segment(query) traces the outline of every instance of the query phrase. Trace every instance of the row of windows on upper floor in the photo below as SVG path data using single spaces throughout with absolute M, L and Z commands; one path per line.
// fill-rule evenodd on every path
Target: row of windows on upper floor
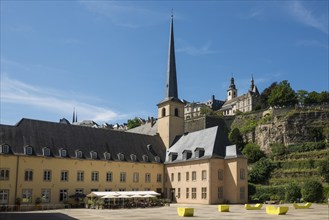
M 5 168 L 1 169 L 0 170 L 0 181 L 9 181 L 10 179 L 10 170 Z M 34 177 L 34 172 L 35 171 L 28 169 L 24 171 L 24 181 L 29 181 L 27 182 L 33 181 Z M 52 170 L 44 170 L 43 173 L 43 181 L 52 181 L 53 179 L 53 174 Z M 66 170 L 62 170 L 59 177 L 60 181 L 64 181 L 65 182 L 69 181 L 69 174 L 70 172 Z M 77 171 L 76 176 L 76 181 L 79 182 L 84 182 L 85 180 L 85 172 L 83 171 Z M 99 180 L 99 175 L 100 175 L 98 171 L 91 171 L 90 180 L 93 182 L 98 182 Z M 109 171 L 105 173 L 105 178 L 106 182 L 112 182 L 114 178 L 112 177 L 114 176 L 113 172 Z M 126 182 L 127 176 L 126 172 L 119 172 L 118 175 L 119 179 L 121 183 Z M 134 183 L 138 183 L 140 182 L 139 178 L 140 174 L 139 172 L 134 172 L 132 176 L 132 182 Z M 145 173 L 145 183 L 150 183 L 152 182 L 151 173 Z M 162 180 L 162 173 L 161 175 L 160 173 L 156 175 L 156 182 L 161 184 Z
M 224 180 L 224 171 L 223 169 L 219 169 L 217 174 L 218 180 Z M 240 171 L 240 180 L 245 180 L 246 176 L 245 169 L 241 168 Z M 197 181 L 197 171 L 191 171 L 191 180 L 193 181 Z M 207 180 L 207 170 L 202 170 L 201 173 L 201 180 Z M 190 172 L 186 171 L 188 172 L 185 172 L 185 181 L 189 181 L 190 179 Z M 181 172 L 177 172 L 177 181 L 180 182 L 182 178 L 182 176 Z M 173 182 L 175 181 L 175 173 L 171 173 L 170 176 L 170 181 Z M 165 175 L 165 182 L 167 182 L 167 175 Z
M 10 146 L 6 144 L 4 144 L 0 146 L 0 154 L 9 154 L 10 152 Z M 45 148 L 42 148 L 42 156 L 50 157 L 52 155 L 51 153 L 51 149 L 47 147 L 43 147 Z M 24 146 L 24 154 L 27 155 L 33 155 L 33 147 L 31 146 Z M 68 153 L 66 149 L 61 148 L 60 150 L 59 148 L 59 156 L 64 158 L 68 157 Z M 84 158 L 83 152 L 80 150 L 75 150 L 75 158 Z M 90 151 L 90 159 L 98 159 L 99 157 L 98 153 L 94 151 Z M 122 152 L 117 154 L 117 159 L 121 161 L 125 161 L 125 156 Z M 110 160 L 111 158 L 111 153 L 105 151 L 103 155 L 105 160 Z M 142 161 L 145 162 L 149 162 L 149 158 L 148 155 L 143 154 L 145 155 L 142 155 Z M 136 162 L 137 160 L 137 155 L 133 154 L 130 154 L 130 160 Z M 153 161 L 160 163 L 161 161 L 159 156 L 155 156 Z
M 196 148 L 194 151 L 194 158 L 198 159 L 199 158 L 203 157 L 205 152 L 204 148 Z M 182 153 L 182 158 L 183 160 L 187 160 L 191 158 L 192 158 L 192 151 L 190 150 L 184 150 Z M 169 156 L 169 161 L 172 162 L 176 160 L 178 156 L 178 153 L 176 152 L 170 152 L 168 156 Z

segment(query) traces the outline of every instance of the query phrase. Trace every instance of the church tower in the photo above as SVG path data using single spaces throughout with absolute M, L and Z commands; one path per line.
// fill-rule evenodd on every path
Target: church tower
M 237 90 L 235 85 L 234 83 L 234 79 L 232 75 L 231 79 L 231 83 L 227 91 L 227 101 L 228 101 L 236 97 L 237 97 Z
M 178 98 L 177 78 L 176 73 L 175 53 L 174 42 L 173 19 L 173 14 L 171 17 L 170 33 L 169 42 L 168 59 L 167 72 L 166 91 L 166 95 L 164 99 L 158 105 L 158 132 L 164 143 L 167 148 L 171 146 L 176 136 L 184 134 L 184 102 Z

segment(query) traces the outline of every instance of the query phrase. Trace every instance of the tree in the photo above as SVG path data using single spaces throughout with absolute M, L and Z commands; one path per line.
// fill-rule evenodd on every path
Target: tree
M 325 182 L 329 182 L 329 155 L 326 159 L 325 157 L 325 160 L 320 162 L 319 167 L 319 173 L 323 178 Z
M 263 184 L 267 182 L 271 175 L 271 173 L 273 169 L 273 167 L 270 160 L 267 158 L 263 157 L 258 161 L 256 162 L 249 173 L 250 182 L 255 183 Z
M 301 187 L 295 182 L 290 182 L 285 188 L 285 200 L 288 202 L 296 202 L 297 200 L 298 199 L 302 197 L 301 191 Z
M 306 90 L 299 90 L 297 91 L 297 95 L 298 103 L 302 106 L 304 106 L 306 97 L 307 97 L 308 93 Z
M 321 202 L 323 199 L 323 188 L 322 183 L 316 180 L 310 179 L 311 180 L 307 180 L 304 184 L 301 191 L 303 200 L 309 202 Z
M 305 101 L 304 101 L 306 105 L 310 105 L 317 104 L 320 102 L 320 98 L 319 93 L 318 93 L 314 91 L 313 91 L 309 93 L 305 99 Z
M 214 115 L 214 112 L 210 107 L 206 106 L 202 106 L 200 109 L 200 114 L 203 115 Z
M 268 100 L 269 105 L 272 106 L 277 106 L 281 107 L 288 106 L 292 106 L 296 104 L 298 102 L 296 93 L 294 91 L 290 86 L 290 83 L 286 80 L 285 80 L 281 82 L 272 90 Z
M 234 129 L 230 131 L 229 136 L 229 140 L 234 144 L 236 144 L 239 150 L 242 151 L 243 147 L 244 149 L 244 144 L 242 134 L 241 134 L 239 129 L 238 128 L 234 128 Z
M 271 93 L 273 89 L 277 86 L 277 82 L 275 82 L 271 84 L 268 88 L 264 89 L 260 96 L 260 97 L 256 105 L 256 109 L 258 110 L 259 109 L 265 109 L 269 107 L 268 100 Z
M 139 118 L 135 117 L 134 119 L 129 119 L 128 122 L 127 126 L 129 130 L 130 129 L 140 126 L 142 123 L 142 122 Z
M 248 159 L 248 160 L 249 163 L 253 163 L 257 162 L 260 158 L 265 157 L 265 155 L 264 153 L 257 144 L 252 143 L 248 143 L 244 148 L 242 152 Z

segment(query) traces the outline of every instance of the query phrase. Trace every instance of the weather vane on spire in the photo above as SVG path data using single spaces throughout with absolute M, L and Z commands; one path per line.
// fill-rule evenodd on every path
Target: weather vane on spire
M 173 7 L 171 10 L 171 17 L 173 17 Z

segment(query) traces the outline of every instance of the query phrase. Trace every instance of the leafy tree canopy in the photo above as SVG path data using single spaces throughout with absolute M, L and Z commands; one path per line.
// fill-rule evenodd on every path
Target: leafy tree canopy
M 244 147 L 244 144 L 242 134 L 241 134 L 239 129 L 238 128 L 234 128 L 234 129 L 230 131 L 229 136 L 229 140 L 234 144 L 236 144 L 240 151 L 241 149 L 241 152 Z
M 268 100 L 268 104 L 271 106 L 280 106 L 278 107 L 290 106 L 294 105 L 298 102 L 296 93 L 294 91 L 290 86 L 290 83 L 286 80 L 285 80 L 281 82 L 272 90 Z
M 248 159 L 248 162 L 251 163 L 257 162 L 260 158 L 265 157 L 265 155 L 264 153 L 257 144 L 252 143 L 248 143 L 244 148 L 242 152 Z
M 303 199 L 307 202 L 321 202 L 323 199 L 323 187 L 320 181 L 314 180 L 310 179 L 312 180 L 307 180 L 304 184 L 301 191 Z
M 142 121 L 137 117 L 133 118 L 135 119 L 129 119 L 128 122 L 127 126 L 129 130 L 130 129 L 140 126 L 142 123 Z
M 270 178 L 273 167 L 270 160 L 267 158 L 263 157 L 258 161 L 256 162 L 249 173 L 250 182 L 255 183 L 261 184 L 265 184 L 269 179 Z

